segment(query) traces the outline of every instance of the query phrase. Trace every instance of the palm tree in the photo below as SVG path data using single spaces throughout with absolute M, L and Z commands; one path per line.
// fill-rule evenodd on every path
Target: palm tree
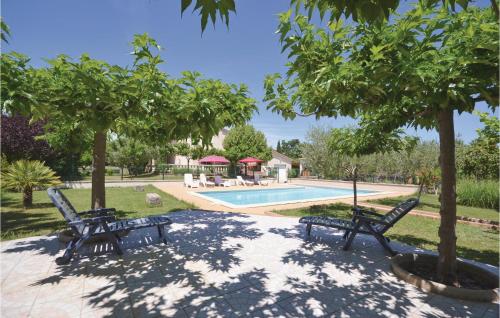
M 23 192 L 23 204 L 24 208 L 30 207 L 32 205 L 33 197 L 33 188 L 38 187 L 46 187 L 60 184 L 60 179 L 56 176 L 55 172 L 48 167 L 44 165 L 44 163 L 39 161 L 19 160 L 9 165 L 2 174 L 2 184 L 5 188 Z

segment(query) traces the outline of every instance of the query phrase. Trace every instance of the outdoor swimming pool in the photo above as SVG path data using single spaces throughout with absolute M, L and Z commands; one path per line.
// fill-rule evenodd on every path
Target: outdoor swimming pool
M 215 191 L 193 192 L 192 194 L 196 195 L 216 203 L 235 208 L 238 207 L 252 207 L 281 204 L 335 199 L 352 197 L 353 193 L 352 189 L 327 187 L 305 186 L 295 186 L 293 187 L 281 188 L 242 190 Z M 358 190 L 358 195 L 368 195 L 381 194 L 378 191 Z

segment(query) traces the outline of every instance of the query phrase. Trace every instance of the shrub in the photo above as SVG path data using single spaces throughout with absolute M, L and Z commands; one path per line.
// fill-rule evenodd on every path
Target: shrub
M 173 168 L 172 171 L 174 175 L 182 175 L 186 173 L 192 173 L 192 170 L 191 169 L 183 168 Z
M 288 171 L 288 177 L 291 178 L 296 178 L 299 174 L 299 169 L 293 168 Z
M 109 176 L 113 176 L 114 172 L 113 173 L 113 169 L 109 168 L 106 168 L 106 175 Z
M 475 207 L 495 209 L 499 211 L 499 185 L 497 180 L 492 180 L 460 179 L 457 184 L 457 203 L 463 205 Z
M 19 115 L 8 116 L 3 114 L 1 117 L 1 151 L 7 160 L 12 162 L 20 159 L 42 161 L 59 175 L 66 179 L 70 180 L 79 178 L 78 167 L 80 160 L 80 153 L 73 153 L 70 149 L 72 148 L 64 137 L 62 141 L 64 145 L 61 149 L 57 150 L 50 146 L 46 140 L 39 139 L 40 136 L 44 135 L 44 121 L 37 121 L 30 124 L 30 118 Z
M 47 187 L 56 185 L 60 183 L 59 179 L 55 174 L 55 172 L 48 167 L 43 164 L 45 163 L 38 161 L 18 160 L 7 167 L 5 171 L 2 174 L 2 184 L 5 188 L 23 192 L 23 206 L 26 208 L 32 206 L 33 196 L 32 198 L 33 188 Z

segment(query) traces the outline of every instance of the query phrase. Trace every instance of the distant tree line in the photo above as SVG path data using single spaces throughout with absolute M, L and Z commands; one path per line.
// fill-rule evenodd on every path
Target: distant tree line
M 374 181 L 382 181 L 404 183 L 417 183 L 424 177 L 439 182 L 439 144 L 434 141 L 425 141 L 419 140 L 411 151 L 395 151 L 361 156 L 357 159 L 359 163 L 359 180 Z M 499 119 L 486 113 L 479 113 L 480 119 L 485 128 L 478 129 L 478 136 L 468 144 L 458 139 L 457 144 L 457 172 L 459 177 L 473 178 L 478 180 L 489 179 L 498 180 L 500 167 L 498 158 L 499 148 Z M 354 159 L 331 150 L 330 139 L 332 135 L 332 128 L 317 126 L 309 130 L 304 141 L 301 145 L 302 155 L 304 165 L 311 170 L 313 174 L 322 178 L 333 179 L 344 179 L 350 177 L 344 168 Z

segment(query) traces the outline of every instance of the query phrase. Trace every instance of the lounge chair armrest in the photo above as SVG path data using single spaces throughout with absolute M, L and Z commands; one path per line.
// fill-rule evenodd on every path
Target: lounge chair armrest
M 105 222 L 111 222 L 115 221 L 115 217 L 113 216 L 98 216 L 100 217 L 96 217 L 83 219 L 76 221 L 69 222 L 67 223 L 71 226 L 84 225 L 94 225 L 99 224 Z
M 352 211 L 356 214 L 361 215 L 368 214 L 374 216 L 380 217 L 381 218 L 385 216 L 376 212 L 372 211 L 357 207 L 354 208 L 352 208 Z
M 102 208 L 98 209 L 90 210 L 80 212 L 77 214 L 81 216 L 90 215 L 105 216 L 110 214 L 114 214 L 116 211 L 116 209 L 114 208 Z
M 375 218 L 367 217 L 362 215 L 358 215 L 354 217 L 355 221 L 360 221 L 366 223 L 372 223 L 381 224 L 387 226 L 391 225 L 389 223 L 384 221 L 377 218 Z

